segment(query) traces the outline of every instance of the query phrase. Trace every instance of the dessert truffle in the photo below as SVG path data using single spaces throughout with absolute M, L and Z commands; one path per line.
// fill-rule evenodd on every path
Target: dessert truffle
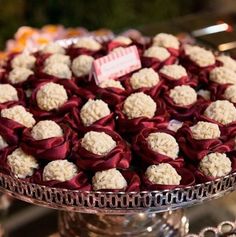
M 124 189 L 127 187 L 127 183 L 125 179 L 121 173 L 117 169 L 113 168 L 113 169 L 106 170 L 104 171 L 100 171 L 96 172 L 92 179 L 92 182 L 93 188 L 96 192 L 96 190 L 113 189 Z
M 144 68 L 133 74 L 132 75 L 130 79 L 130 83 L 132 87 L 134 90 L 137 89 L 144 87 L 152 87 L 158 84 L 159 80 L 159 77 L 157 73 L 151 68 Z
M 181 85 L 183 86 L 177 86 L 170 90 L 170 94 L 169 95 L 172 99 L 176 105 L 183 106 L 187 106 L 192 104 L 196 102 L 197 100 L 197 94 L 194 89 L 189 86 L 185 85 Z
M 59 109 L 62 105 L 68 101 L 68 98 L 67 93 L 63 86 L 52 82 L 48 82 L 50 83 L 45 84 L 42 86 L 40 88 L 37 92 L 36 96 L 36 100 L 39 108 L 46 111 L 50 111 L 54 109 Z
M 181 177 L 173 167 L 169 164 L 165 163 L 162 163 L 158 165 L 152 165 L 148 167 L 145 173 L 145 175 L 149 181 L 155 184 L 164 185 L 179 185 L 181 180 Z
M 31 133 L 32 137 L 36 140 L 41 140 L 55 137 L 59 137 L 63 136 L 63 131 L 61 127 L 55 122 L 51 120 L 43 120 L 45 121 L 40 121 L 32 128 Z
M 45 60 L 44 65 L 55 64 L 59 63 L 66 64 L 68 66 L 70 66 L 71 63 L 70 58 L 69 56 L 61 54 L 53 54 L 51 55 Z
M 46 65 L 43 70 L 43 72 L 52 76 L 59 77 L 57 78 L 62 78 L 71 79 L 72 75 L 70 68 L 69 69 L 68 65 L 61 63 L 55 63 L 53 64 L 46 64 Z
M 20 100 L 18 98 L 17 90 L 14 87 L 9 84 L 0 84 L 0 103 L 3 103 L 11 101 L 16 101 Z
M 17 67 L 31 69 L 34 67 L 36 60 L 37 59 L 33 56 L 25 53 L 21 53 L 21 54 L 16 55 L 11 62 L 11 64 L 12 68 L 16 68 Z
M 145 49 L 144 56 L 147 57 L 156 58 L 160 61 L 162 62 L 169 58 L 170 57 L 170 53 L 165 48 L 157 46 L 153 46 L 151 47 L 146 50 Z
M 183 66 L 174 64 L 172 65 L 165 65 L 165 66 L 161 68 L 160 73 L 161 73 L 169 77 L 174 80 L 177 80 L 183 77 L 186 77 L 187 75 L 186 69 Z
M 236 84 L 236 73 L 232 70 L 228 68 L 224 67 L 215 67 L 210 73 L 209 79 L 214 82 L 218 83 L 219 84 L 228 84 L 226 83 Z
M 153 39 L 153 44 L 154 46 L 158 46 L 166 48 L 170 48 L 179 49 L 180 43 L 178 39 L 173 35 L 164 33 L 160 33 L 156 35 Z
M 109 80 L 106 80 L 101 82 L 99 85 L 100 88 L 107 88 L 111 87 L 116 88 L 123 90 L 124 90 L 124 88 L 120 82 L 121 81 L 112 80 L 113 79 Z
M 72 72 L 78 77 L 84 76 L 89 74 L 91 70 L 94 59 L 92 56 L 84 55 L 80 55 L 73 60 L 72 65 Z
M 201 121 L 200 121 L 195 125 L 190 127 L 190 129 L 192 133 L 193 138 L 197 140 L 214 139 L 219 138 L 220 136 L 220 130 L 218 125 L 213 123 Z
M 81 146 L 88 151 L 94 154 L 99 155 L 105 155 L 107 154 L 116 147 L 116 143 L 111 136 L 103 132 L 99 132 L 91 131 L 85 134 L 81 141 Z
M 236 103 L 236 85 L 231 85 L 227 87 L 223 95 L 223 97 L 233 103 Z
M 50 181 L 54 180 L 62 182 L 68 181 L 70 180 L 78 174 L 78 170 L 77 166 L 73 163 L 66 160 L 56 160 L 50 162 L 44 167 L 43 174 L 43 180 L 46 181 Z
M 201 89 L 198 91 L 197 90 L 197 94 L 206 100 L 210 100 L 211 96 L 211 92 L 207 90 Z
M 103 101 L 99 99 L 95 100 L 89 99 L 86 104 L 82 107 L 80 113 L 80 117 L 82 121 L 85 126 L 89 126 L 98 120 L 110 114 L 111 113 L 109 108 L 107 104 Z
M 31 128 L 35 123 L 36 122 L 31 113 L 27 111 L 26 110 L 23 106 L 19 105 L 14 106 L 9 108 L 6 108 L 1 111 L 1 115 L 2 117 L 10 119 L 21 124 L 26 127 Z
M 16 178 L 24 178 L 32 176 L 36 168 L 37 170 L 39 166 L 39 165 L 34 157 L 25 153 L 21 148 L 17 148 L 17 149 L 13 151 L 10 155 L 7 156 L 7 162 L 12 172 Z
M 8 145 L 7 143 L 1 135 L 0 136 L 0 150 L 5 148 L 9 146 Z
M 130 38 L 123 36 L 119 36 L 115 38 L 111 41 L 113 42 L 117 42 L 124 45 L 129 45 L 133 42 L 132 41 Z
M 84 48 L 92 51 L 96 51 L 100 49 L 101 48 L 101 44 L 99 43 L 95 40 L 89 37 L 84 37 L 80 39 L 79 39 L 77 43 L 74 46 L 77 48 Z
M 57 43 L 51 42 L 53 43 L 51 43 L 44 45 L 42 49 L 41 50 L 42 53 L 59 54 L 65 54 L 65 49 L 62 47 Z
M 148 95 L 147 95 L 142 92 L 136 92 L 138 93 L 134 93 L 127 97 L 125 101 L 123 106 L 123 110 L 124 114 L 129 118 L 127 119 L 132 119 L 140 117 L 146 117 L 150 118 L 154 117 L 156 110 L 156 104 L 152 98 Z
M 223 55 L 221 55 L 217 57 L 217 60 L 221 62 L 223 65 L 223 66 L 232 70 L 235 72 L 236 72 L 236 61 L 232 58 L 229 56 Z
M 231 162 L 229 158 L 227 157 L 225 153 L 221 153 L 215 152 L 216 153 L 211 153 L 205 156 L 204 157 L 201 161 L 199 165 L 199 168 L 206 176 L 210 176 L 215 178 L 224 176 L 231 172 Z
M 26 68 L 15 67 L 17 68 L 13 68 L 13 70 L 11 70 L 9 74 L 8 79 L 10 83 L 15 84 L 23 82 L 27 80 L 29 76 L 34 74 L 33 71 L 30 70 Z
M 169 157 L 173 159 L 176 159 L 178 156 L 179 150 L 179 146 L 174 137 L 166 133 L 162 132 L 153 132 L 155 133 L 150 133 L 146 139 L 151 150 L 153 150 L 153 151 Z
M 228 124 L 232 122 L 236 121 L 236 109 L 232 103 L 226 100 L 218 100 L 214 102 L 213 102 L 208 106 L 204 112 L 204 115 L 209 118 L 214 120 L 224 125 Z

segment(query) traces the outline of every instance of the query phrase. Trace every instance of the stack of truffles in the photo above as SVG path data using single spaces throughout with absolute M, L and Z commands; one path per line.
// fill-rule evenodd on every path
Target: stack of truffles
M 52 187 L 80 190 L 121 191 L 160 190 L 184 187 L 213 180 L 234 172 L 236 168 L 236 138 L 236 62 L 231 57 L 214 53 L 200 46 L 183 44 L 174 35 L 159 33 L 148 42 L 121 35 L 108 42 L 99 42 L 87 37 L 79 39 L 77 43 L 65 48 L 56 43 L 49 43 L 33 54 L 21 53 L 11 54 L 1 70 L 0 81 L 0 167 L 1 172 L 26 181 Z M 94 59 L 110 54 L 122 52 L 123 48 L 136 45 L 143 68 L 121 77 L 104 81 L 98 84 L 89 76 Z

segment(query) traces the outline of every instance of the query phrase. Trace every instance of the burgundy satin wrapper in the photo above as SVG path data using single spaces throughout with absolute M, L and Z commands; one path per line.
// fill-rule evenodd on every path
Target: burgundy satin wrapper
M 129 192 L 133 192 L 140 191 L 140 188 L 141 182 L 139 177 L 138 174 L 133 171 L 127 170 L 123 170 L 121 171 L 120 171 L 123 176 L 127 182 L 127 187 L 124 189 L 103 189 L 97 190 L 95 191 L 110 192 L 123 192 L 121 191 Z
M 229 86 L 233 84 L 219 84 L 212 82 L 211 83 L 209 87 L 209 89 L 211 93 L 211 98 L 213 101 L 218 100 L 225 100 L 224 96 L 223 95 L 225 91 L 228 87 Z
M 192 172 L 185 168 L 179 168 L 181 169 L 176 169 L 177 172 L 181 177 L 180 185 L 167 185 L 155 184 L 148 180 L 144 173 L 142 176 L 143 190 L 147 191 L 164 190 L 169 190 L 177 188 L 184 188 L 188 186 L 191 186 L 195 184 L 195 178 Z
M 5 174 L 15 176 L 12 173 L 10 168 L 8 164 L 7 163 L 7 156 L 11 154 L 17 147 L 18 146 L 9 146 L 1 150 L 0 151 L 0 171 Z
M 159 132 L 164 132 L 174 136 L 175 132 L 166 129 L 150 128 L 145 128 L 133 139 L 132 146 L 132 147 L 136 154 L 141 157 L 141 158 L 144 163 L 149 165 L 163 163 L 168 163 L 175 167 L 175 168 L 179 168 L 183 167 L 184 163 L 184 159 L 181 157 L 177 157 L 176 159 L 172 159 L 172 158 L 154 151 L 150 148 L 146 139 L 150 133 Z
M 31 129 L 26 129 L 23 131 L 22 138 L 21 148 L 25 151 L 24 152 L 33 156 L 39 160 L 45 160 L 49 161 L 65 159 L 69 153 L 70 151 L 71 144 L 70 140 L 72 137 L 72 131 L 68 128 L 64 126 L 62 126 L 64 133 L 65 134 L 61 137 L 56 137 L 40 140 L 35 140 L 31 135 Z
M 37 69 L 40 69 L 44 67 L 44 64 L 47 58 L 53 54 L 50 53 L 38 53 L 35 55 L 36 59 L 35 65 Z
M 175 57 L 179 57 L 180 53 L 180 49 L 173 48 L 169 47 L 166 48 L 171 55 Z
M 100 171 L 109 169 L 114 168 L 121 169 L 125 169 L 129 168 L 131 160 L 131 153 L 129 148 L 126 142 L 121 138 L 119 134 L 113 131 L 99 127 L 94 127 L 90 130 L 100 132 L 104 132 L 112 137 L 115 142 L 116 140 L 116 147 L 106 155 L 97 155 L 90 152 L 83 148 L 81 144 L 81 138 L 78 142 L 77 148 L 72 156 L 76 163 L 81 169 L 95 171 Z

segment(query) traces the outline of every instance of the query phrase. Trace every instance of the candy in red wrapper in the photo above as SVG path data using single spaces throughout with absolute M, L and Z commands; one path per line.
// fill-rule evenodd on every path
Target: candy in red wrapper
M 1 150 L 0 151 L 0 171 L 4 173 L 5 174 L 9 175 L 11 174 L 11 170 L 8 164 L 7 163 L 7 156 L 11 154 L 17 147 L 18 146 L 10 146 L 5 148 Z

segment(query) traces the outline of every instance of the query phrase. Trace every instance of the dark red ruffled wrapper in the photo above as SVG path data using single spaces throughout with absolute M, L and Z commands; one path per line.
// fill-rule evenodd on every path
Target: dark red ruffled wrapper
M 91 131 L 104 132 L 112 137 L 115 142 L 116 140 L 116 147 L 106 155 L 97 155 L 90 152 L 81 146 L 81 138 L 78 142 L 77 147 L 74 151 L 74 154 L 72 154 L 72 158 L 81 169 L 95 171 L 100 171 L 109 169 L 114 168 L 121 169 L 125 169 L 129 168 L 131 160 L 131 153 L 129 148 L 126 142 L 120 136 L 120 135 L 115 132 L 108 129 L 105 129 L 101 127 L 94 127 L 89 130 Z
M 141 157 L 142 161 L 147 165 L 144 166 L 155 164 L 164 163 L 168 163 L 175 167 L 176 168 L 180 168 L 184 166 L 184 159 L 181 157 L 177 157 L 176 159 L 172 159 L 172 158 L 165 155 L 163 155 L 152 150 L 150 148 L 146 139 L 150 133 L 157 132 L 164 132 L 174 136 L 174 132 L 166 129 L 159 129 L 155 127 L 156 128 L 145 128 L 134 138 L 132 143 L 132 147 L 137 155 Z
M 7 163 L 7 156 L 11 154 L 17 147 L 18 146 L 9 146 L 1 150 L 0 151 L 0 171 L 5 174 L 8 175 L 10 175 L 15 176 L 12 173 L 10 168 L 8 164 Z
M 169 47 L 167 48 L 166 48 L 171 55 L 175 57 L 179 57 L 180 53 L 180 49 L 178 49 Z
M 225 100 L 225 97 L 224 99 L 223 95 L 225 91 L 228 87 L 229 86 L 233 84 L 219 84 L 212 82 L 211 82 L 209 86 L 209 89 L 211 93 L 211 98 L 213 101 L 218 100 Z
M 36 60 L 35 65 L 38 70 L 38 68 L 41 69 L 44 67 L 44 64 L 47 58 L 49 58 L 49 56 L 53 55 L 49 53 L 37 53 L 34 55 L 36 58 Z

